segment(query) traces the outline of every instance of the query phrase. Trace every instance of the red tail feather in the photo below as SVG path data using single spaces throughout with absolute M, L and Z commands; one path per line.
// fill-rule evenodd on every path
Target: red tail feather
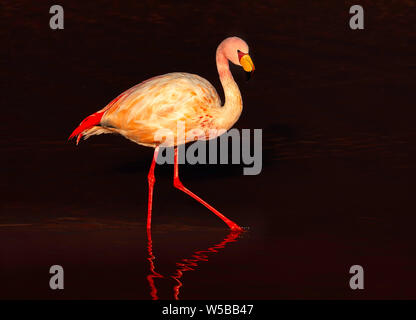
M 84 131 L 93 127 L 100 124 L 104 112 L 98 112 L 89 116 L 83 120 L 77 128 L 73 131 L 68 140 L 70 140 L 75 137 L 77 136 L 77 145 L 81 138 Z

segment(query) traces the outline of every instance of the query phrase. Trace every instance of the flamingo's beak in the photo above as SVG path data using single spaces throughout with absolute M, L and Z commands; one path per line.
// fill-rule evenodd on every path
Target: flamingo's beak
M 241 65 L 246 73 L 247 77 L 247 80 L 251 78 L 250 77 L 252 73 L 255 69 L 253 62 L 250 56 L 246 53 L 244 53 L 240 51 L 238 51 L 239 60 Z

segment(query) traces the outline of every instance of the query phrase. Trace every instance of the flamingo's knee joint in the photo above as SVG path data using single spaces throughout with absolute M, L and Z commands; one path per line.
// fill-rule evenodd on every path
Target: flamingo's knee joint
M 183 188 L 183 184 L 182 183 L 179 179 L 180 178 L 175 178 L 173 182 L 173 184 L 175 188 L 181 189 Z
M 156 180 L 154 176 L 150 175 L 148 175 L 148 179 L 149 185 L 153 185 Z

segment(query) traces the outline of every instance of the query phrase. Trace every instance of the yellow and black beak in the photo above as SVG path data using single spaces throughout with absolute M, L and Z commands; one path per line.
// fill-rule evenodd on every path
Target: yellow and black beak
M 249 80 L 251 76 L 255 69 L 253 62 L 250 56 L 246 53 L 244 53 L 238 50 L 238 55 L 240 63 L 246 73 L 247 77 L 247 80 Z

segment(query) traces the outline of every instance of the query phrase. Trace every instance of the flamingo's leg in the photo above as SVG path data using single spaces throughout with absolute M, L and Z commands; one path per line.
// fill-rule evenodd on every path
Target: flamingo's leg
M 147 230 L 150 230 L 151 226 L 152 205 L 153 193 L 153 188 L 155 180 L 154 171 L 155 166 L 159 150 L 159 147 L 156 147 L 154 153 L 153 158 L 148 175 L 149 192 L 148 193 L 148 207 L 147 226 Z
M 178 148 L 175 148 L 174 165 L 174 185 L 175 187 L 189 195 L 196 200 L 202 204 L 215 214 L 227 224 L 231 230 L 236 231 L 242 231 L 242 228 L 237 225 L 237 224 L 226 217 L 206 202 L 195 194 L 185 187 L 183 185 L 179 178 L 178 165 Z

